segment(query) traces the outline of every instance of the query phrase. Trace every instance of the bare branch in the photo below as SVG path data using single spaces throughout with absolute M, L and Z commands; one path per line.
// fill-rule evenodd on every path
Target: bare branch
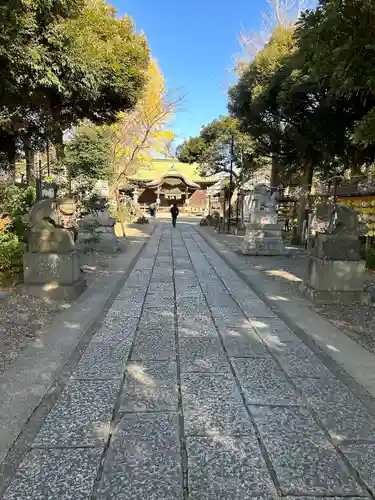
M 269 10 L 261 14 L 261 26 L 259 32 L 249 32 L 242 27 L 238 40 L 241 51 L 241 53 L 234 55 L 234 72 L 240 76 L 249 63 L 264 46 L 269 40 L 276 27 L 281 25 L 286 26 L 292 26 L 298 19 L 303 11 L 314 6 L 314 0 L 266 0 L 269 6 Z

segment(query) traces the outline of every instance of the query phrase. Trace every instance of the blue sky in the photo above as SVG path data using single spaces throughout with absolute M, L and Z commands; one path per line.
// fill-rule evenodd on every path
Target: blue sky
M 120 13 L 132 15 L 138 30 L 144 30 L 153 54 L 166 78 L 168 89 L 182 88 L 181 93 L 186 94 L 183 106 L 184 110 L 177 115 L 172 126 L 177 136 L 176 142 L 180 142 L 186 137 L 199 134 L 200 127 L 226 112 L 227 97 L 226 91 L 230 82 L 233 77 L 228 69 L 232 66 L 232 56 L 240 51 L 237 38 L 242 28 L 250 31 L 259 29 L 261 22 L 261 13 L 268 10 L 266 0 L 175 0 L 112 0 Z

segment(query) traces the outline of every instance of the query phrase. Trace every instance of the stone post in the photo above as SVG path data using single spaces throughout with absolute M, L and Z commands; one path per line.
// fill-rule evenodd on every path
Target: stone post
M 133 199 L 135 204 L 138 204 L 138 200 L 139 192 L 137 187 L 135 187 L 133 191 Z

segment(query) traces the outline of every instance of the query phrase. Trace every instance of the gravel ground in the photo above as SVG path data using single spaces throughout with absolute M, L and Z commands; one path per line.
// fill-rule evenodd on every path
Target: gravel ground
M 314 310 L 325 317 L 338 328 L 369 351 L 375 354 L 375 302 L 369 305 L 361 305 L 357 304 L 347 305 L 335 305 L 313 306 Z M 305 251 L 300 248 L 290 247 L 291 253 L 291 257 L 261 257 L 245 256 L 241 254 L 241 257 L 247 261 L 250 266 L 263 272 L 273 279 L 278 281 L 282 286 L 286 294 L 293 295 L 301 295 L 300 287 L 307 274 L 308 259 Z M 211 228 L 204 228 L 234 251 L 238 250 L 242 236 L 238 236 L 215 233 Z M 375 300 L 375 272 L 367 272 L 365 288 L 371 292 Z
M 35 297 L 22 295 L 17 291 L 12 291 L 6 298 L 0 299 L 0 375 L 16 360 L 20 352 L 32 341 L 40 335 L 44 328 L 48 328 L 57 314 L 70 305 L 68 304 Z
M 70 307 L 69 302 L 62 302 L 51 300 L 47 298 L 35 297 L 22 294 L 18 287 L 1 294 L 0 299 L 0 375 L 13 363 L 28 344 L 37 338 L 51 325 L 58 314 Z M 111 256 L 99 256 L 94 254 L 86 258 L 82 268 L 84 272 L 87 286 L 106 269 L 106 261 Z
M 70 304 L 37 297 L 23 295 L 17 287 L 6 290 L 0 288 L 0 376 L 17 358 L 29 343 L 37 338 L 51 325 L 58 314 L 68 308 Z M 115 257 L 112 255 L 92 253 L 83 257 L 83 269 L 88 287 L 91 282 L 107 269 L 107 261 Z M 127 229 L 127 238 L 143 238 L 149 235 L 152 229 L 152 224 L 143 226 L 130 225 Z

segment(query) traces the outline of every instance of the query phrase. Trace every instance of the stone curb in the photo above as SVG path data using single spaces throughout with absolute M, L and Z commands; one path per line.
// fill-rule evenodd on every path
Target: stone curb
M 27 347 L 19 357 L 0 378 L 0 463 L 2 463 L 22 430 L 42 401 L 85 335 L 96 323 L 107 303 L 114 300 L 135 264 L 141 252 L 157 226 L 156 224 L 153 230 L 143 241 L 134 241 L 128 244 L 125 253 L 117 256 L 115 269 L 110 269 L 95 279 L 79 298 L 72 305 L 69 309 L 58 315 L 53 323 L 40 337 Z
M 253 269 L 249 269 L 244 261 L 224 244 L 219 242 L 197 225 L 196 230 L 205 240 L 220 256 L 267 305 L 271 309 L 313 350 L 318 354 L 329 367 L 353 390 L 375 412 L 375 356 L 362 347 L 344 333 L 335 327 L 327 320 L 312 310 L 310 301 L 301 297 L 294 298 L 290 301 L 276 282 L 272 282 L 263 276 L 261 272 Z

